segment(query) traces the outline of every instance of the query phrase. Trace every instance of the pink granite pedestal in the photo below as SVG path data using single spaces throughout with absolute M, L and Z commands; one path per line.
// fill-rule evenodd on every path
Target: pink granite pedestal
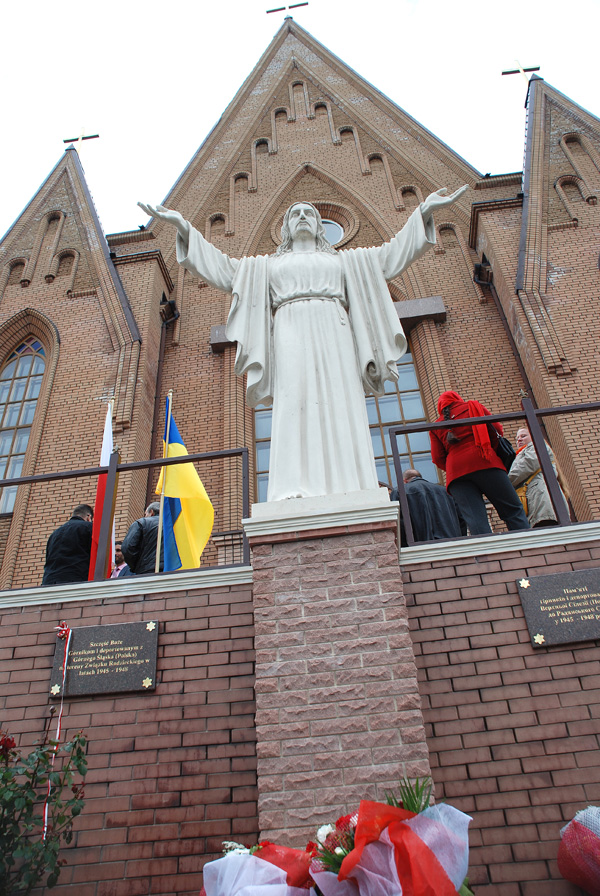
M 429 759 L 397 549 L 397 508 L 378 492 L 324 499 L 301 499 L 255 506 L 253 518 L 245 523 L 251 545 L 254 579 L 259 825 L 263 837 L 300 847 L 315 836 L 317 826 L 357 807 L 361 798 L 385 800 L 386 791 L 396 787 L 399 778 L 429 775 Z

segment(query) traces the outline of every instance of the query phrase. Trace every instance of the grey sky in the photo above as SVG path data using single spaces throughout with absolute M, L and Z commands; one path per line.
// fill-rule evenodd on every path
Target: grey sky
M 87 4 L 66 0 L 59 6 L 35 0 L 22 7 L 12 4 L 3 14 L 3 51 L 0 59 L 4 120 L 0 175 L 1 182 L 0 235 L 5 233 L 65 151 L 62 140 L 84 130 L 101 136 L 82 145 L 81 159 L 105 232 L 133 229 L 147 220 L 135 201 L 161 201 L 260 58 L 283 21 L 284 14 L 265 15 L 271 0 L 225 0 L 211 5 L 184 0 L 172 5 L 149 0 L 111 0 Z M 597 35 L 600 22 L 600 0 L 574 0 L 561 12 L 546 0 L 511 0 L 487 4 L 470 0 L 384 0 L 368 5 L 351 0 L 310 0 L 310 6 L 294 10 L 294 19 L 317 39 L 480 171 L 498 174 L 522 168 L 525 83 L 521 75 L 502 77 L 501 70 L 515 67 L 515 58 L 524 66 L 539 65 L 546 81 L 596 115 L 600 114 L 595 53 L 584 35 Z

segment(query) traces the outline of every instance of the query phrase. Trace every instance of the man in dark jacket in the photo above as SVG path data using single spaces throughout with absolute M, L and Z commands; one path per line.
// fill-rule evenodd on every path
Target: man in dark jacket
M 111 579 L 129 577 L 133 575 L 125 559 L 121 549 L 122 545 L 122 541 L 116 541 L 115 545 L 114 566 L 109 577 Z
M 46 548 L 46 558 L 42 582 L 42 586 L 86 582 L 88 578 L 92 540 L 92 530 L 93 508 L 86 504 L 80 504 L 74 510 L 70 519 L 51 534 L 48 540 Z
M 152 502 L 146 510 L 144 517 L 135 521 L 129 529 L 126 536 L 121 545 L 121 550 L 132 573 L 138 575 L 151 573 L 155 572 L 155 563 L 158 533 L 160 506 L 158 502 Z M 161 550 L 160 563 L 160 572 L 163 568 L 163 558 Z
M 454 500 L 442 486 L 425 480 L 417 470 L 409 469 L 403 472 L 403 476 L 415 542 L 457 538 L 466 535 L 466 526 L 460 517 Z M 407 545 L 403 524 L 401 524 L 402 545 Z M 398 490 L 393 490 L 391 500 L 398 500 Z

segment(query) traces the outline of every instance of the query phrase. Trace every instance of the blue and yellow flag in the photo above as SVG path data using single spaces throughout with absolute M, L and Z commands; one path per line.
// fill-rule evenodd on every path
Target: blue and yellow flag
M 164 572 L 181 569 L 194 569 L 200 565 L 200 557 L 210 536 L 214 520 L 214 510 L 206 491 L 192 463 L 183 463 L 162 468 L 156 489 L 157 494 L 162 494 L 164 477 L 163 542 Z M 170 400 L 167 396 L 165 432 L 163 438 L 164 457 L 184 456 L 188 454 L 173 417 L 171 416 L 167 443 L 167 427 L 169 423 Z

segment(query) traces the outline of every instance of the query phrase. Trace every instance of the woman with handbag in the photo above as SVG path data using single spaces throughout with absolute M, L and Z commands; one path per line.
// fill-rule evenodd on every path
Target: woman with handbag
M 492 534 L 484 501 L 484 495 L 488 498 L 509 530 L 530 529 L 529 523 L 517 494 L 508 477 L 507 470 L 495 451 L 498 439 L 504 433 L 500 423 L 468 425 L 430 431 L 432 457 L 435 464 L 446 472 L 447 489 L 456 502 L 472 536 Z M 438 400 L 438 421 L 488 416 L 491 412 L 478 401 L 466 401 L 455 391 L 445 391 Z
M 509 478 L 515 488 L 532 527 L 559 525 L 556 516 L 544 478 L 541 472 L 540 464 L 528 428 L 520 428 L 516 434 L 517 456 L 509 471 Z M 560 478 L 553 452 L 550 446 L 546 443 L 547 448 L 555 473 Z M 565 509 L 568 515 L 568 507 L 562 491 Z

